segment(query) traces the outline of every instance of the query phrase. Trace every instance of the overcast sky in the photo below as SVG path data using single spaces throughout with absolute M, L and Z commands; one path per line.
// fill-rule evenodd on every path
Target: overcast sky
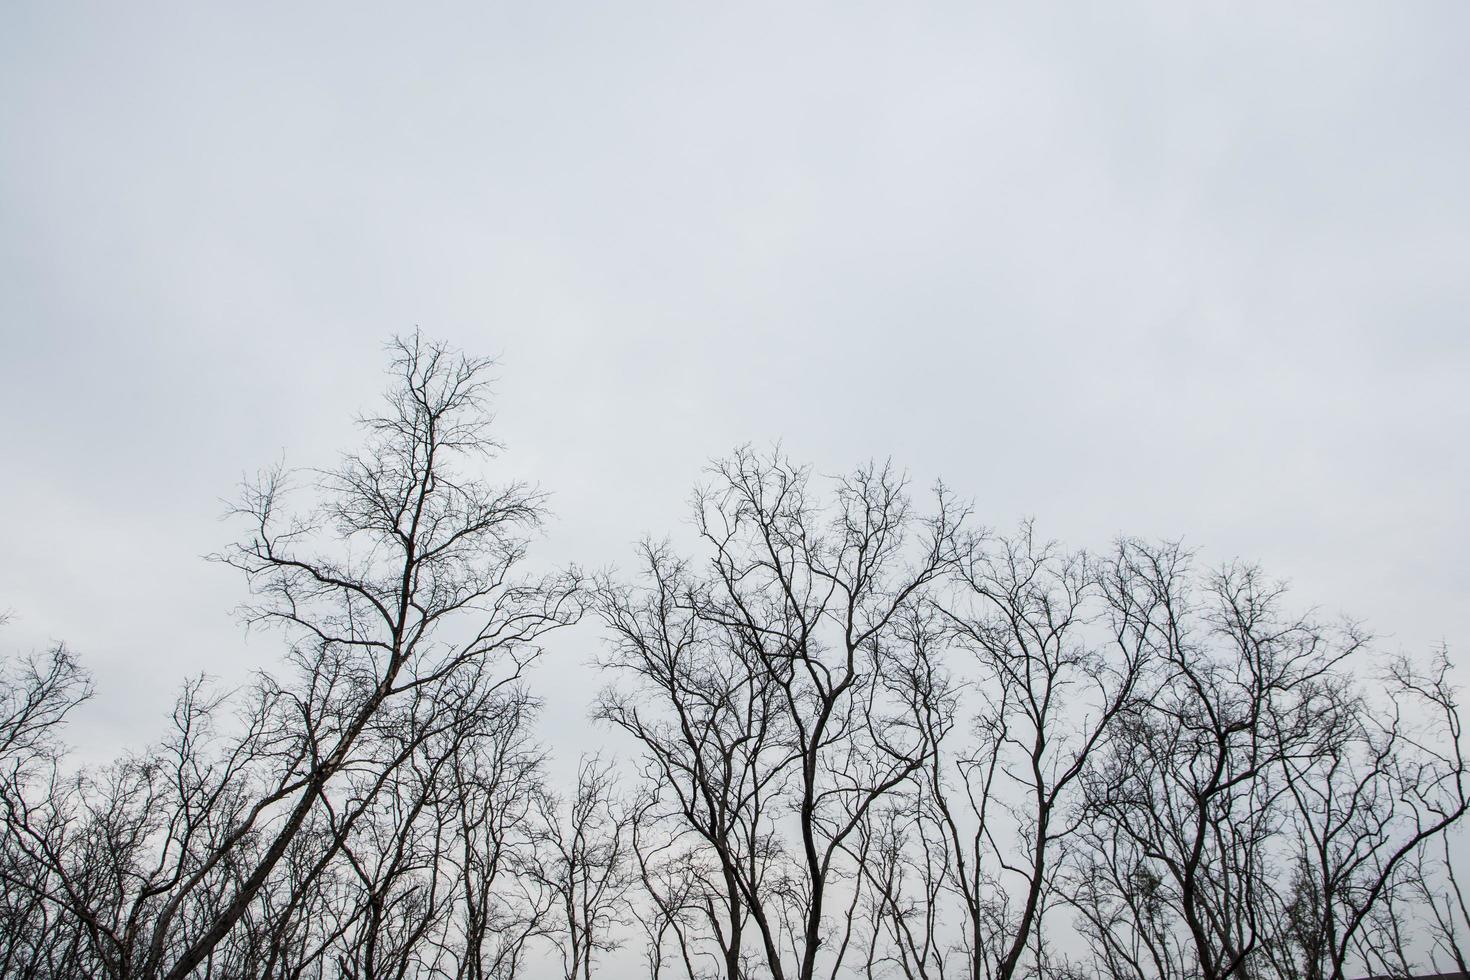
M 384 385 L 382 342 L 414 327 L 500 361 L 497 407 L 506 474 L 537 479 L 556 495 L 545 560 L 626 565 L 637 537 L 677 527 L 704 462 L 743 441 L 775 442 L 827 473 L 890 455 L 922 484 L 942 475 L 993 526 L 1034 515 L 1045 534 L 1096 547 L 1120 533 L 1183 538 L 1211 562 L 1241 555 L 1292 581 L 1301 602 L 1364 618 L 1388 649 L 1470 648 L 1470 443 L 1470 4 L 1031 4 L 685 4 L 474 5 L 5 3 L 0 21 L 0 606 L 15 613 L 0 649 L 24 652 L 64 638 L 97 674 L 99 691 L 72 739 L 108 751 L 155 737 L 182 676 L 203 670 L 228 678 L 279 653 L 271 636 L 242 638 L 230 616 L 241 583 L 201 558 L 233 537 L 220 515 L 240 476 L 269 462 L 328 463 Z M 553 643 L 546 726 L 563 752 L 596 741 L 584 722 L 597 634 L 587 629 Z

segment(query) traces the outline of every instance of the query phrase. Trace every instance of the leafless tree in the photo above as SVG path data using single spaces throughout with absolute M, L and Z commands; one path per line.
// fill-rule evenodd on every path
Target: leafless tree
M 742 951 L 741 939 L 748 924 L 736 884 L 724 874 L 696 831 L 691 830 L 676 811 L 671 813 L 660 794 L 661 780 L 656 771 L 633 804 L 629 826 L 631 854 L 637 874 L 633 914 L 643 934 L 646 961 L 651 980 L 661 980 L 667 970 L 691 978 L 748 975 L 750 954 Z
M 766 827 L 786 778 L 790 753 L 779 744 L 778 731 L 783 721 L 776 705 L 777 691 L 763 686 L 744 649 L 719 651 L 718 630 L 696 613 L 694 594 L 697 584 L 686 565 L 664 548 L 644 547 L 646 584 L 641 591 L 604 581 L 599 588 L 600 610 L 613 629 L 619 647 L 607 661 L 636 680 L 634 690 L 611 688 L 598 700 L 597 714 L 631 732 L 644 748 L 650 797 L 642 804 L 637 828 L 678 823 L 689 828 L 696 840 L 687 841 L 677 832 L 655 846 L 669 856 L 655 872 L 645 830 L 637 852 L 646 888 L 673 863 L 694 880 L 647 889 L 679 940 L 691 976 L 705 942 L 716 945 L 724 973 L 733 980 L 742 976 L 744 937 L 751 912 L 743 879 L 756 879 L 756 893 L 762 895 L 769 864 Z M 685 929 L 684 904 L 674 890 L 693 892 L 691 900 L 708 921 Z M 719 877 L 703 875 L 702 854 L 715 854 Z
M 1457 698 L 1448 680 L 1449 662 L 1442 653 L 1426 673 L 1401 657 L 1382 677 L 1382 695 L 1376 698 L 1360 693 L 1347 678 L 1324 686 L 1315 720 L 1325 751 L 1281 755 L 1296 853 L 1296 878 L 1287 911 L 1292 928 L 1292 967 L 1306 980 L 1343 980 L 1352 965 L 1352 954 L 1376 972 L 1407 973 L 1414 962 L 1404 918 L 1413 914 L 1407 903 L 1423 878 L 1415 875 L 1416 860 L 1470 809 L 1470 769 L 1464 756 Z M 1444 905 L 1426 894 L 1431 913 Z M 1447 884 L 1453 884 L 1452 872 L 1446 864 Z
M 42 655 L 0 663 L 0 807 L 8 823 L 24 818 L 31 808 L 28 801 L 55 779 L 55 764 L 63 749 L 58 733 L 68 714 L 91 696 L 91 682 L 74 657 L 62 644 Z M 59 977 L 78 973 L 86 963 L 81 931 L 60 920 L 58 906 L 48 899 L 56 883 L 47 866 L 7 833 L 0 840 L 0 977 Z
M 1397 666 L 1384 703 L 1363 693 L 1363 676 L 1353 672 L 1365 641 L 1353 627 L 1330 628 L 1284 611 L 1284 591 L 1252 567 L 1232 566 L 1199 583 L 1179 550 L 1126 543 L 1108 593 L 1115 629 L 1163 667 L 1156 682 L 1121 715 L 1119 735 L 1090 770 L 1084 834 L 1088 857 L 1072 895 L 1100 963 L 1116 976 L 1232 978 L 1270 975 L 1327 980 L 1380 968 L 1404 973 L 1413 961 L 1401 920 L 1411 859 L 1465 813 L 1465 772 L 1455 700 L 1442 664 L 1428 676 Z
M 918 780 L 908 793 L 897 793 L 881 807 L 872 809 L 859 825 L 856 844 L 850 850 L 859 870 L 861 903 L 856 911 L 864 918 L 863 976 L 874 979 L 895 970 L 908 980 L 941 978 L 952 975 L 951 923 L 947 921 L 955 862 L 951 838 L 938 819 L 927 781 Z
M 1410 901 L 1427 913 L 1422 919 L 1428 932 L 1430 966 L 1436 972 L 1457 971 L 1470 974 L 1470 896 L 1466 892 L 1463 880 L 1453 861 L 1450 834 L 1441 834 L 1431 845 L 1420 848 L 1414 855 L 1412 871 L 1408 876 Z
M 1130 702 L 1151 657 L 1137 644 L 1097 635 L 1091 626 L 1102 610 L 1103 579 L 1113 567 L 1037 540 L 1029 522 L 1013 538 L 982 536 L 973 543 L 957 570 L 958 589 L 940 600 L 949 633 L 979 664 L 965 692 L 965 703 L 974 706 L 974 744 L 948 746 L 943 736 L 952 724 L 942 709 L 934 712 L 936 751 L 928 768 L 924 811 L 945 838 L 946 890 L 958 898 L 964 914 L 960 941 L 968 978 L 1012 980 L 1030 950 L 1034 964 L 1040 954 L 1043 915 L 1060 869 L 1062 852 L 1076 829 L 1072 816 L 1083 773 L 1093 752 L 1108 738 L 1114 721 Z M 925 836 L 919 835 L 920 846 L 932 850 Z
M 92 696 L 91 681 L 69 650 L 59 643 L 43 655 L 10 662 L 0 661 L 0 766 L 4 767 L 5 787 L 10 790 L 19 790 L 18 781 L 35 775 L 34 766 L 55 757 L 58 751 L 57 734 L 67 715 Z M 0 625 L 4 625 L 6 617 L 0 617 Z
M 1281 767 L 1285 757 L 1321 752 L 1312 723 L 1322 679 L 1357 643 L 1353 636 L 1336 645 L 1310 622 L 1281 620 L 1276 591 L 1253 569 L 1229 569 L 1206 585 L 1203 600 L 1196 603 L 1186 557 L 1174 548 L 1125 543 L 1109 596 L 1118 633 L 1165 665 L 1159 684 L 1125 716 L 1121 736 L 1092 773 L 1088 834 L 1092 861 L 1079 902 L 1102 960 L 1126 975 L 1198 976 L 1211 980 L 1254 975 L 1280 919 L 1279 896 L 1271 889 L 1272 844 L 1282 830 L 1282 803 L 1289 791 Z
M 618 678 L 599 704 L 598 714 L 638 739 L 664 799 L 713 855 L 722 879 L 718 894 L 727 928 L 718 939 L 730 980 L 743 976 L 747 919 L 771 977 L 806 979 L 839 969 L 853 943 L 851 902 L 835 903 L 840 888 L 856 898 L 856 878 L 849 847 L 866 815 L 929 760 L 934 748 L 920 718 L 929 649 L 902 628 L 937 580 L 957 561 L 960 513 L 941 490 L 933 515 L 915 516 L 901 479 L 887 467 L 869 467 L 836 482 L 830 503 L 812 499 L 810 474 L 781 457 L 742 451 L 714 467 L 714 484 L 695 495 L 696 521 L 707 556 L 707 570 L 699 573 L 665 547 L 646 547 L 643 587 L 602 584 L 600 611 L 616 637 L 607 665 Z
M 652 980 L 834 980 L 845 975 L 933 980 L 1333 980 L 1466 964 L 1470 919 L 1447 837 L 1470 808 L 1470 774 L 1448 658 L 1376 668 L 1363 633 L 1290 613 L 1284 590 L 1247 565 L 1202 575 L 1179 546 L 1126 540 L 1096 556 L 1040 541 L 1029 524 L 1009 538 L 968 530 L 968 514 L 941 487 L 926 514 L 888 465 L 823 482 L 781 455 L 737 450 L 694 496 L 695 556 L 645 543 L 636 579 L 599 578 L 594 606 L 610 634 L 594 716 L 633 741 L 638 759 L 621 781 L 600 757 L 582 758 L 574 787 L 558 792 L 533 727 L 540 707 L 527 675 L 544 633 L 578 619 L 584 589 L 575 571 L 531 579 L 520 570 L 545 504 L 532 487 L 486 485 L 470 469 L 495 453 L 484 408 L 486 364 L 413 337 L 396 343 L 387 411 L 365 420 L 366 446 L 331 470 L 267 474 L 244 491 L 245 539 L 217 559 L 244 572 L 254 594 L 244 618 L 287 638 L 286 664 L 231 693 L 198 676 L 184 682 L 164 736 L 101 767 L 68 760 L 58 733 L 91 684 L 65 647 L 0 668 L 0 978 L 112 977 L 116 980 L 516 980 L 559 958 L 566 980 L 591 980 L 615 949 L 641 943 Z
M 256 598 L 245 614 L 254 625 L 280 627 L 291 640 L 286 675 L 266 674 L 233 705 L 234 724 L 219 724 L 227 706 L 198 683 L 187 686 L 175 712 L 173 732 L 157 748 L 69 781 L 55 774 L 50 793 L 7 799 L 7 845 L 47 875 L 29 891 L 58 915 L 80 923 L 95 972 L 118 977 L 182 977 L 210 973 L 220 944 L 247 918 L 264 916 L 263 904 L 306 894 L 373 818 L 470 690 L 486 692 L 514 684 L 538 651 L 537 637 L 578 617 L 578 581 L 565 574 L 530 580 L 520 577 L 528 537 L 542 518 L 542 496 L 527 486 L 491 487 L 464 467 L 494 454 L 484 404 L 487 364 L 414 338 L 396 342 L 387 412 L 364 420 L 367 446 L 334 469 L 309 474 L 319 501 L 302 511 L 288 511 L 289 475 L 277 470 L 247 488 L 238 512 L 250 523 L 250 536 L 218 559 L 245 572 Z
M 545 931 L 560 953 L 565 980 L 590 980 L 598 956 L 619 946 L 618 929 L 627 919 L 627 896 L 634 880 L 631 844 L 633 814 L 618 793 L 612 765 L 595 756 L 580 759 L 574 793 L 567 801 L 548 789 L 536 794 L 538 815 L 532 840 L 523 863 L 523 873 L 543 887 L 553 899 Z

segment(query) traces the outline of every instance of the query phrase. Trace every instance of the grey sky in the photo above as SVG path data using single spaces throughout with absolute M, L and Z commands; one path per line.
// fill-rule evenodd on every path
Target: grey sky
M 17 614 L 0 638 L 7 651 L 65 638 L 98 674 L 99 694 L 73 735 L 96 750 L 153 737 L 184 673 L 231 675 L 276 655 L 270 637 L 241 638 L 227 612 L 241 594 L 232 575 L 199 559 L 231 538 L 220 505 L 244 472 L 274 461 L 322 463 L 351 440 L 350 419 L 383 386 L 381 341 L 413 327 L 503 360 L 497 404 L 508 472 L 543 482 L 559 515 L 541 555 L 598 566 L 626 560 L 638 535 L 675 528 L 703 462 L 742 441 L 775 441 L 828 472 L 890 454 L 922 484 L 941 474 L 993 525 L 1034 514 L 1047 535 L 1099 546 L 1117 533 L 1184 537 L 1212 561 L 1240 554 L 1293 581 L 1301 601 L 1365 618 L 1391 649 L 1469 644 L 1470 328 L 1470 8 L 1463 4 L 753 5 L 472 5 L 413 10 L 348 4 L 8 4 L 0 12 L 0 604 Z M 547 726 L 557 744 L 582 745 L 594 630 L 554 643 Z

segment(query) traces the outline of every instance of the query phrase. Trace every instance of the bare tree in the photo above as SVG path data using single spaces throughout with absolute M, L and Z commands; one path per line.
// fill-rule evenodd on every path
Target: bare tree
M 749 953 L 742 952 L 742 937 L 747 924 L 738 887 L 722 872 L 708 847 L 701 846 L 701 839 L 660 796 L 662 780 L 655 770 L 631 807 L 630 848 L 637 879 L 633 915 L 642 930 L 645 943 L 645 956 L 651 980 L 661 980 L 667 968 L 692 980 L 708 976 L 746 976 Z
M 538 652 L 537 637 L 579 615 L 575 576 L 519 577 L 528 539 L 542 518 L 543 497 L 527 486 L 491 487 L 463 466 L 494 454 L 484 403 L 487 364 L 412 337 L 393 346 L 393 385 L 385 414 L 364 419 L 367 447 L 334 469 L 310 474 L 319 501 L 304 511 L 287 512 L 289 476 L 277 470 L 247 488 L 239 512 L 250 523 L 251 535 L 218 559 L 243 571 L 257 596 L 245 613 L 251 624 L 280 627 L 291 639 L 287 675 L 264 674 L 240 702 L 233 727 L 216 724 L 224 706 L 200 685 L 189 685 L 175 713 L 174 733 L 154 750 L 68 783 L 58 777 L 42 800 L 8 807 L 7 842 L 48 876 L 31 893 L 83 927 L 96 972 L 119 977 L 180 978 L 209 971 L 225 937 L 267 902 L 307 889 L 373 820 L 373 814 L 468 694 L 512 686 Z M 309 841 L 318 853 L 297 853 Z
M 1126 965 L 1130 974 L 1197 975 L 1212 980 L 1252 975 L 1273 939 L 1282 908 L 1269 876 L 1288 788 L 1281 767 L 1284 757 L 1320 752 L 1313 723 L 1320 682 L 1336 662 L 1356 648 L 1355 636 L 1337 644 L 1307 621 L 1283 621 L 1278 613 L 1279 590 L 1269 586 L 1253 568 L 1230 568 L 1207 584 L 1204 602 L 1195 605 L 1185 557 L 1175 548 L 1126 543 L 1109 596 L 1118 632 L 1166 666 L 1159 684 L 1128 714 L 1121 734 L 1092 775 L 1088 834 L 1094 866 L 1086 878 L 1084 913 L 1105 962 Z
M 1089 758 L 1109 738 L 1115 719 L 1131 702 L 1151 658 L 1145 647 L 1092 629 L 1103 610 L 1104 580 L 1115 567 L 1037 540 L 1029 522 L 1013 537 L 977 537 L 956 569 L 957 589 L 937 599 L 948 635 L 973 657 L 978 670 L 970 672 L 963 690 L 935 700 L 926 718 L 938 749 L 930 760 L 913 838 L 923 857 L 916 865 L 928 905 L 946 899 L 933 893 L 931 869 L 939 859 L 946 894 L 957 898 L 963 914 L 957 929 L 968 978 L 1012 980 L 1029 954 L 1033 971 L 1043 955 L 1043 917 L 1075 827 L 1073 813 Z M 949 737 L 960 693 L 973 709 L 974 742 L 966 746 Z M 933 958 L 942 925 L 931 916 L 920 936 Z M 939 850 L 930 837 L 943 837 Z
M 560 952 L 565 980 L 590 980 L 598 955 L 618 948 L 618 928 L 626 922 L 627 896 L 634 880 L 631 855 L 632 812 L 619 797 L 612 765 L 595 756 L 580 759 L 574 795 L 567 801 L 546 789 L 537 794 L 538 817 L 531 847 L 525 856 L 523 873 L 546 889 L 552 899 L 552 910 L 545 932 Z
M 865 920 L 864 975 L 871 978 L 887 975 L 891 967 L 908 980 L 949 977 L 953 957 L 948 929 L 953 925 L 946 920 L 955 858 L 949 835 L 938 819 L 927 781 L 917 780 L 911 792 L 897 794 L 883 805 L 870 811 L 859 826 L 856 844 L 849 849 L 861 875 L 861 903 L 857 911 Z
M 751 911 L 742 879 L 755 879 L 759 894 L 768 870 L 767 828 L 789 764 L 789 752 L 779 744 L 780 717 L 775 690 L 765 687 L 739 647 L 721 662 L 716 628 L 696 613 L 695 590 L 699 587 L 685 563 L 673 557 L 667 548 L 644 547 L 646 586 L 639 591 L 604 580 L 599 589 L 599 609 L 613 629 L 618 647 L 607 663 L 633 676 L 633 690 L 610 688 L 598 699 L 597 714 L 632 733 L 644 747 L 649 792 L 636 827 L 686 825 L 696 839 L 681 846 L 680 833 L 658 847 L 675 851 L 671 861 L 694 880 L 672 887 L 693 892 L 691 899 L 706 921 L 686 931 L 683 903 L 666 896 L 673 888 L 648 889 L 653 902 L 661 904 L 689 963 L 704 955 L 696 948 L 712 941 L 727 978 L 742 977 L 743 939 Z M 655 880 L 647 847 L 637 850 L 646 887 Z M 716 855 L 717 877 L 703 873 L 701 852 Z
M 366 447 L 331 470 L 267 474 L 244 492 L 247 538 L 217 558 L 244 573 L 254 593 L 245 620 L 287 638 L 286 666 L 224 693 L 200 676 L 184 683 L 163 738 L 100 767 L 68 761 L 58 732 L 91 686 L 65 647 L 0 669 L 0 977 L 264 980 L 515 980 L 559 957 L 566 980 L 587 980 L 637 935 L 653 980 L 835 980 L 844 975 L 932 980 L 1341 980 L 1361 974 L 1404 976 L 1430 963 L 1464 967 L 1470 921 L 1446 837 L 1470 807 L 1460 710 L 1445 655 L 1423 670 L 1400 660 L 1369 674 L 1362 632 L 1289 613 L 1284 590 L 1247 565 L 1201 576 L 1179 546 L 1126 540 L 1099 557 L 1041 542 L 1028 524 L 1011 538 L 975 533 L 941 486 L 924 514 L 892 468 L 872 465 L 824 484 L 780 455 L 737 450 L 694 496 L 697 557 L 645 543 L 636 580 L 598 579 L 594 605 L 610 634 L 595 716 L 635 741 L 637 782 L 625 791 L 600 757 L 581 759 L 575 787 L 557 792 L 532 729 L 540 704 L 526 683 L 543 634 L 578 619 L 583 586 L 574 572 L 531 578 L 521 571 L 545 502 L 530 486 L 490 487 L 469 470 L 495 453 L 484 408 L 486 364 L 413 337 L 396 343 L 387 411 L 365 421 Z M 1064 936 L 1067 908 L 1091 963 Z
M 536 801 L 544 778 L 542 749 L 531 741 L 527 725 L 536 704 L 522 695 L 515 702 L 516 711 L 499 713 L 497 722 L 481 737 L 458 744 L 451 777 L 452 797 L 445 803 L 457 824 L 453 847 L 442 858 L 458 893 L 455 932 L 445 937 L 441 944 L 456 962 L 450 974 L 458 980 L 508 980 L 518 975 L 530 943 L 546 933 L 555 895 L 519 872 L 536 846 Z
M 67 715 L 92 696 L 92 686 L 89 678 L 65 645 L 57 644 L 44 655 L 8 662 L 0 661 L 0 766 L 4 767 L 5 789 L 18 791 L 18 781 L 35 775 L 34 766 L 55 757 L 59 747 L 55 738 Z M 0 626 L 6 619 L 0 616 Z
M 600 700 L 598 714 L 638 739 L 664 798 L 713 855 L 720 871 L 726 932 L 718 938 L 730 980 L 741 977 L 747 919 L 770 976 L 804 980 L 839 969 L 851 947 L 856 878 L 849 847 L 868 812 L 901 786 L 934 752 L 927 729 L 920 723 L 927 648 L 903 630 L 909 612 L 921 606 L 929 590 L 957 560 L 959 513 L 941 490 L 934 515 L 914 515 L 901 479 L 886 467 L 869 467 L 836 482 L 830 504 L 811 500 L 809 474 L 777 455 L 765 459 L 743 449 L 714 468 L 715 484 L 695 495 L 696 522 L 707 553 L 708 571 L 699 575 L 665 548 L 645 547 L 645 585 L 640 589 L 604 582 L 599 609 L 617 638 L 606 664 L 621 680 Z M 853 900 L 833 905 L 841 887 Z
M 1115 976 L 1232 978 L 1264 976 L 1332 980 L 1375 968 L 1406 973 L 1416 957 L 1405 925 L 1412 858 L 1465 814 L 1466 788 L 1457 707 L 1443 664 L 1426 676 L 1397 665 L 1383 698 L 1368 697 L 1353 666 L 1366 640 L 1351 626 L 1332 628 L 1284 612 L 1284 591 L 1252 567 L 1230 566 L 1198 587 L 1179 549 L 1127 542 L 1109 582 L 1108 597 L 1117 634 L 1146 651 L 1162 670 L 1121 716 L 1118 736 L 1089 771 L 1083 833 L 1089 853 L 1071 895 L 1099 961 Z
M 1427 913 L 1423 918 L 1429 934 L 1428 961 L 1436 972 L 1457 971 L 1470 974 L 1470 898 L 1466 892 L 1461 874 L 1457 872 L 1452 856 L 1450 834 L 1441 834 L 1432 844 L 1421 848 L 1414 855 L 1412 871 L 1408 876 L 1410 901 Z
M 46 791 L 57 778 L 55 764 L 63 750 L 58 733 L 67 716 L 91 696 L 91 682 L 72 654 L 61 644 L 40 655 L 0 664 L 0 808 L 5 815 L 5 826 L 25 820 L 33 808 L 28 801 L 40 790 Z M 0 977 L 60 977 L 80 973 L 86 962 L 85 938 L 78 924 L 61 920 L 58 905 L 52 900 L 57 883 L 46 864 L 7 832 L 0 840 Z
M 1352 956 L 1380 972 L 1407 973 L 1415 963 L 1404 921 L 1416 881 L 1415 860 L 1470 809 L 1470 770 L 1464 755 L 1457 698 L 1448 681 L 1449 662 L 1442 652 L 1427 674 L 1401 658 L 1383 676 L 1383 696 L 1374 699 L 1358 692 L 1347 678 L 1325 685 L 1315 719 L 1325 751 L 1281 754 L 1296 852 L 1296 878 L 1287 910 L 1292 929 L 1293 967 L 1307 980 L 1342 980 L 1353 965 Z M 1426 894 L 1431 912 L 1445 906 Z

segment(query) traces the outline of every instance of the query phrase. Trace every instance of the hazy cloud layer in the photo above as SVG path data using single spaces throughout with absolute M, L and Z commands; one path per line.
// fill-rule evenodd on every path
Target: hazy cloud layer
M 744 440 L 783 443 L 827 472 L 890 454 L 923 484 L 942 474 L 993 525 L 1035 514 L 1043 531 L 1085 545 L 1122 533 L 1186 538 L 1213 561 L 1241 554 L 1294 581 L 1302 602 L 1363 616 L 1391 648 L 1468 643 L 1470 186 L 1470 9 L 1462 5 L 923 5 L 469 5 L 426 13 L 345 4 L 244 6 L 9 4 L 0 16 L 0 460 L 0 605 L 17 613 L 0 640 L 10 650 L 66 638 L 99 674 L 100 697 L 76 731 L 93 748 L 151 738 L 184 672 L 230 675 L 276 655 L 268 637 L 244 642 L 228 616 L 239 583 L 198 558 L 230 539 L 221 504 L 243 472 L 274 461 L 322 463 L 351 439 L 350 419 L 380 388 L 381 340 L 414 327 L 504 360 L 498 405 L 508 473 L 542 481 L 559 515 L 542 556 L 599 566 L 626 560 L 635 537 L 676 529 L 703 461 Z M 552 653 L 573 683 L 544 686 L 553 737 L 580 745 L 595 633 L 584 629 Z

